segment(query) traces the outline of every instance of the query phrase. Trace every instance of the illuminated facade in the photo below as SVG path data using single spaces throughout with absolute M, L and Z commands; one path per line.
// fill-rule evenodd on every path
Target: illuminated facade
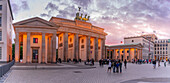
M 105 33 L 103 28 L 98 27 L 94 26 L 90 23 L 84 21 L 76 20 L 71 20 L 60 18 L 53 17 L 48 21 L 42 19 L 37 17 L 36 17 L 34 18 L 33 18 L 18 22 L 13 24 L 16 36 L 15 43 L 15 61 L 18 62 L 22 59 L 23 64 L 24 63 L 47 63 L 56 62 L 56 58 L 60 58 L 62 61 L 66 61 L 68 59 L 72 59 L 70 60 L 76 59 L 80 59 L 84 61 L 88 59 L 92 59 L 92 58 L 97 61 L 100 59 L 105 58 L 105 37 L 107 34 Z M 56 36 L 58 40 L 58 57 L 56 57 Z M 19 47 L 23 45 L 23 58 L 21 58 L 20 53 L 19 55 L 20 51 Z
M 153 59 L 154 57 L 154 42 L 149 40 L 148 37 L 151 37 L 147 35 L 147 38 L 145 34 L 145 36 L 141 35 L 142 36 L 126 37 L 124 39 L 124 43 L 123 45 L 119 45 L 107 46 L 106 49 L 107 53 L 106 51 L 107 58 L 112 59 L 118 59 L 132 61 L 132 59 Z M 154 36 L 150 38 L 152 38 L 152 39 L 157 37 Z
M 10 4 L 10 0 L 0 0 L 0 62 L 8 62 L 12 60 L 12 25 L 13 17 L 11 8 Z

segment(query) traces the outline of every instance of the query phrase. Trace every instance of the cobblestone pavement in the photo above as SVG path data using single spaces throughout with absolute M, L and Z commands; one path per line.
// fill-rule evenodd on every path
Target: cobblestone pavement
M 167 65 L 167 67 L 164 67 L 162 62 L 162 64 L 161 67 L 154 69 L 153 68 L 152 64 L 143 64 L 141 65 L 128 63 L 128 68 L 126 69 L 123 68 L 123 73 L 113 73 L 107 72 L 107 65 L 103 67 L 99 67 L 96 63 L 96 68 L 84 69 L 69 69 L 69 66 L 68 69 L 59 69 L 47 70 L 49 69 L 43 70 L 37 70 L 33 69 L 27 70 L 22 70 L 12 69 L 11 73 L 10 74 L 7 78 L 5 82 L 6 83 L 156 83 L 170 83 L 170 65 Z M 74 64 L 60 64 L 63 65 L 75 66 Z M 82 68 L 82 64 L 80 64 L 81 66 Z M 78 66 L 80 65 L 75 65 Z

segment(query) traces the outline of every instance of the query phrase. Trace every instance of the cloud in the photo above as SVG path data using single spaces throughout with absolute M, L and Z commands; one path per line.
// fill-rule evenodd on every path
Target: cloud
M 19 11 L 23 11 L 28 10 L 30 9 L 28 4 L 27 0 L 17 0 L 13 1 L 11 0 L 11 4 L 12 10 L 15 16 L 16 15 L 17 15 Z M 17 4 L 17 2 L 18 2 L 18 3 Z
M 93 25 L 98 26 L 104 28 L 107 33 L 109 33 L 109 35 L 105 38 L 107 38 L 106 43 L 109 44 L 113 44 L 120 43 L 120 41 L 122 41 L 124 37 L 130 36 L 141 35 L 142 32 L 148 33 L 152 33 L 153 31 L 151 30 L 154 30 L 158 32 L 155 34 L 162 38 L 168 38 L 170 37 L 167 33 L 169 33 L 170 32 L 169 28 L 170 24 L 170 10 L 169 6 L 170 4 L 170 0 L 113 0 L 63 0 L 49 0 L 46 2 L 48 3 L 43 6 L 44 11 L 39 14 L 42 17 L 50 18 L 51 16 L 55 16 L 57 17 L 70 19 L 74 20 L 74 18 L 79 6 L 81 7 L 81 13 L 86 14 L 90 16 L 90 21 Z M 15 3 L 11 5 L 14 11 L 14 13 L 19 13 L 21 14 L 24 9 L 30 10 L 29 5 L 29 4 L 25 2 L 22 2 L 22 1 L 26 1 L 27 0 L 22 0 L 19 2 L 13 2 Z M 25 7 L 21 5 L 23 4 L 27 4 L 27 6 Z M 37 3 L 37 5 L 41 5 L 41 3 Z M 33 0 L 30 4 L 34 2 Z M 162 34 L 165 33 L 166 33 L 166 34 Z

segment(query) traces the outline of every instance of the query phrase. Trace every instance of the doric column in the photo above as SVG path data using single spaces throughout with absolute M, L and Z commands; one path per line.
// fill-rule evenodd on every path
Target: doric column
M 48 56 L 48 62 L 52 62 L 52 39 L 50 35 L 49 40 L 48 44 L 49 42 L 48 49 L 48 53 L 47 58 Z
M 15 47 L 15 62 L 19 62 L 19 54 L 20 56 L 19 49 L 19 32 L 16 32 Z
M 74 37 L 74 59 L 75 57 L 78 61 L 79 57 L 78 59 L 79 53 L 79 39 L 78 34 L 75 34 Z
M 87 36 L 86 41 L 87 48 L 86 46 L 87 51 L 86 54 L 87 52 L 86 60 L 88 60 L 91 53 L 90 52 L 90 36 Z
M 42 47 L 41 54 L 41 63 L 45 63 L 45 33 L 42 33 L 42 45 L 41 49 Z
M 131 58 L 131 53 L 130 55 L 131 52 L 129 47 L 129 61 L 133 60 Z
M 64 44 L 64 61 L 67 61 L 68 55 L 68 33 L 64 33 L 64 42 L 63 40 Z
M 109 59 L 111 59 L 111 50 L 109 48 Z
M 134 48 L 134 54 L 133 59 L 135 59 L 136 52 L 136 48 Z
M 98 59 L 98 38 L 95 38 L 95 61 L 99 60 Z M 102 54 L 101 57 L 102 59 Z
M 116 53 L 116 49 L 114 49 L 114 59 L 117 59 Z
M 25 62 L 30 62 L 31 60 L 31 58 L 30 51 L 31 53 L 30 48 L 31 50 L 30 45 L 30 32 L 27 32 L 27 53 L 26 51 L 27 55 L 26 53 L 26 59 L 27 61 Z
M 125 59 L 125 49 L 123 49 L 123 62 Z
M 52 40 L 52 62 L 55 63 L 56 61 L 56 33 L 53 33 Z
M 119 55 L 119 59 L 121 59 L 120 54 L 120 49 L 117 50 L 119 50 L 118 57 Z
M 101 57 L 103 60 L 105 56 L 106 57 L 107 56 L 105 52 L 106 52 L 105 48 L 106 50 L 105 45 L 105 39 L 102 39 L 102 53 Z

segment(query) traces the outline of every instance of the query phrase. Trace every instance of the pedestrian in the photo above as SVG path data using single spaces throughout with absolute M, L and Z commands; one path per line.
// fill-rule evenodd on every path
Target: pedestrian
M 164 59 L 164 67 L 166 67 L 166 59 Z
M 124 65 L 125 69 L 127 69 L 127 62 L 125 58 Z
M 101 58 L 99 61 L 99 64 L 101 67 L 102 63 Z
M 113 64 L 113 73 L 115 73 L 115 70 L 117 65 L 115 64 L 118 62 L 114 61 Z
M 92 65 L 94 65 L 94 59 L 93 58 L 91 59 Z
M 149 59 L 149 63 L 151 64 L 151 59 Z
M 110 71 L 111 73 L 111 66 L 112 64 L 110 60 L 109 63 L 109 64 L 107 72 Z
M 119 73 L 119 64 L 117 60 L 116 65 L 116 72 Z
M 160 67 L 160 60 L 158 60 L 158 67 Z
M 156 60 L 154 60 L 153 63 L 153 67 L 155 70 L 156 66 Z
M 120 73 L 122 73 L 122 61 L 119 61 Z

